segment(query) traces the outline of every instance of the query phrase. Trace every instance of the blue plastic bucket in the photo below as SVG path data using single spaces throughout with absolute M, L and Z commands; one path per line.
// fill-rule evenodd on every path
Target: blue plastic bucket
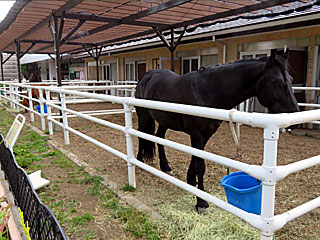
M 40 113 L 41 113 L 40 105 L 36 105 L 38 106 L 35 106 L 36 110 Z M 42 105 L 44 106 L 44 113 L 47 113 L 47 105 L 46 104 Z
M 262 185 L 259 179 L 260 184 L 259 185 L 257 179 L 252 177 L 246 173 L 242 172 L 235 172 L 228 175 L 224 176 L 221 181 L 221 185 L 224 187 L 228 202 L 228 203 L 248 212 L 260 215 L 261 211 L 261 207 Z

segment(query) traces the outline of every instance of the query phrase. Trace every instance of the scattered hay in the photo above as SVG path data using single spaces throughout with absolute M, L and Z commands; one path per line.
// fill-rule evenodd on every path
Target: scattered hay
M 195 202 L 194 195 L 188 194 L 173 202 L 162 205 L 159 209 L 163 217 L 160 223 L 160 230 L 166 233 L 165 239 L 169 239 L 200 240 L 205 240 L 209 239 L 222 240 L 230 239 L 239 240 L 259 239 L 260 235 L 259 231 L 255 229 L 237 217 L 211 204 L 209 213 L 204 215 L 200 215 L 191 207 L 191 203 Z

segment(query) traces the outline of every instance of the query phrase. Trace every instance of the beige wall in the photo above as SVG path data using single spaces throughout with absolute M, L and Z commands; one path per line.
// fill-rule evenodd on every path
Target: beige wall
M 311 87 L 312 81 L 313 62 L 314 54 L 314 50 L 316 42 L 315 41 L 317 35 L 320 35 L 320 27 L 309 27 L 307 28 L 302 28 L 290 30 L 280 31 L 247 36 L 227 39 L 223 39 L 221 40 L 227 44 L 226 58 L 227 62 L 229 61 L 233 61 L 239 58 L 238 47 L 239 45 L 258 42 L 262 42 L 276 40 L 296 38 L 301 38 L 306 37 L 310 39 L 310 44 L 308 54 L 308 59 L 307 80 L 306 85 Z M 311 102 L 310 93 L 311 92 L 307 92 L 306 99 L 307 102 Z M 219 58 L 221 55 L 222 51 L 219 51 Z
M 187 44 L 178 46 L 175 53 L 175 58 L 177 52 L 181 51 L 196 50 L 208 48 L 218 47 L 218 62 L 222 64 L 223 54 L 223 43 L 227 44 L 226 45 L 226 62 L 237 60 L 239 57 L 238 46 L 244 44 L 277 40 L 295 38 L 299 38 L 306 37 L 310 38 L 310 43 L 308 55 L 307 84 L 307 86 L 310 86 L 312 81 L 313 61 L 314 56 L 315 40 L 317 35 L 320 35 L 320 27 L 310 27 L 306 28 L 303 28 L 265 33 L 225 39 L 221 39 L 221 42 L 205 41 L 207 42 Z M 110 59 L 116 57 L 118 58 L 119 67 L 119 71 L 118 75 L 120 80 L 124 80 L 124 64 L 125 58 L 136 57 L 144 56 L 146 63 L 146 69 L 147 71 L 152 69 L 152 59 L 162 57 L 170 58 L 170 51 L 165 47 L 161 47 L 163 48 L 158 48 L 134 52 L 118 54 L 113 56 L 104 56 L 99 59 L 102 60 Z M 95 61 L 89 58 L 85 60 L 87 64 L 88 61 Z M 307 96 L 307 101 L 310 101 L 310 97 L 309 92 Z
M 144 57 L 146 62 L 146 71 L 152 70 L 152 59 L 157 58 L 171 58 L 170 51 L 165 47 L 161 47 L 163 48 L 158 48 L 140 51 L 138 52 L 133 52 L 120 54 L 116 54 L 111 56 L 103 56 L 98 59 L 101 60 L 107 60 L 111 59 L 118 58 L 119 68 L 119 80 L 122 81 L 124 80 L 125 66 L 125 58 Z M 207 48 L 218 47 L 222 53 L 222 44 L 218 44 L 211 41 L 201 43 L 193 44 L 189 44 L 178 46 L 175 52 L 175 58 L 177 52 L 182 51 L 195 50 Z M 176 63 L 175 66 L 175 71 L 180 74 L 180 64 Z M 87 62 L 94 61 L 94 58 L 86 58 L 85 61 L 87 67 Z M 220 59 L 218 63 L 222 63 L 222 56 L 219 55 L 219 59 L 221 58 L 221 62 Z M 170 67 L 166 66 L 164 67 L 170 70 Z

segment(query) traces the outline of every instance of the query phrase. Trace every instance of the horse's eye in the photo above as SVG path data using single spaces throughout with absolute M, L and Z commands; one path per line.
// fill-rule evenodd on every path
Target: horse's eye
M 272 85 L 276 87 L 281 87 L 283 85 L 282 82 L 278 81 L 274 81 L 273 80 Z

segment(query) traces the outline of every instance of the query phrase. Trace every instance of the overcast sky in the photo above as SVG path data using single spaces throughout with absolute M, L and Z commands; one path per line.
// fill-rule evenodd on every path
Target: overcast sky
M 5 17 L 12 6 L 14 4 L 15 0 L 13 1 L 14 0 L 10 1 L 4 1 L 0 0 L 0 21 L 2 21 L 4 17 Z

